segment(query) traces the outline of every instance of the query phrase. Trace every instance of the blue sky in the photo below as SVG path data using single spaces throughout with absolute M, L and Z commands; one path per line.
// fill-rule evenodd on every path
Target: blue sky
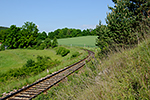
M 66 28 L 64 27 L 70 28 L 74 28 L 84 30 L 82 29 L 93 28 L 99 24 L 99 20 L 101 20 L 103 25 L 104 23 L 105 25 L 106 12 L 110 12 L 108 8 L 108 4 L 110 6 L 114 6 L 112 0 L 0 0 L 0 26 L 3 26 L 10 27 L 10 25 L 16 25 L 17 27 L 21 27 L 24 23 L 24 22 L 28 21 L 33 22 L 39 26 L 38 28 L 41 32 L 43 31 L 50 32 L 55 30 L 59 28 Z

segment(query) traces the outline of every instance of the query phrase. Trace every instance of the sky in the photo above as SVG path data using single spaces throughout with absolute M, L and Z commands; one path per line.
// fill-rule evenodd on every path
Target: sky
M 35 23 L 37 25 L 40 32 L 44 32 L 42 31 L 49 32 L 54 31 L 57 29 L 61 29 L 66 27 L 69 28 L 74 28 L 83 30 L 84 29 L 94 28 L 99 24 L 99 20 L 103 21 L 102 22 L 102 24 L 106 24 L 105 19 L 107 15 L 106 13 L 110 12 L 109 8 L 108 10 L 108 6 L 109 6 L 113 7 L 114 5 L 112 1 L 113 0 L 0 0 L 0 26 L 10 27 L 12 25 L 16 25 L 17 27 L 21 27 L 27 21 Z

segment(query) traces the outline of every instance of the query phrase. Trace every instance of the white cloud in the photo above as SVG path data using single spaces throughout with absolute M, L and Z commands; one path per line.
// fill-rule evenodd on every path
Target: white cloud
M 81 27 L 81 29 L 92 29 L 96 28 L 96 25 L 83 25 L 79 27 Z

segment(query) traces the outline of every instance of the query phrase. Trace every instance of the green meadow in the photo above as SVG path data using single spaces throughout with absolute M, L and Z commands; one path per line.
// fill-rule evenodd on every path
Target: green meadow
M 18 68 L 23 66 L 26 62 L 29 59 L 36 60 L 37 55 L 42 56 L 47 56 L 51 57 L 52 60 L 59 59 L 57 60 L 62 60 L 62 57 L 60 55 L 56 55 L 54 50 L 35 50 L 19 49 L 13 49 L 15 50 L 11 49 L 13 50 L 9 50 L 1 51 L 0 54 L 0 73 L 3 73 L 7 71 L 12 68 L 15 69 L 13 68 Z
M 0 74 L 6 73 L 11 69 L 15 69 L 23 67 L 24 64 L 30 59 L 31 59 L 36 62 L 38 54 L 40 56 L 45 56 L 49 57 L 53 60 L 61 61 L 60 62 L 57 67 L 49 68 L 49 73 L 45 70 L 42 72 L 36 75 L 32 75 L 25 77 L 13 78 L 8 80 L 3 81 L 5 82 L 0 82 L 0 97 L 3 95 L 1 94 L 5 92 L 7 93 L 13 90 L 14 89 L 18 89 L 22 87 L 32 83 L 41 78 L 44 77 L 49 74 L 59 70 L 72 64 L 84 58 L 88 55 L 88 52 L 85 51 L 80 49 L 81 48 L 73 47 L 64 47 L 70 50 L 70 53 L 68 54 L 64 57 L 60 56 L 61 55 L 56 55 L 56 49 L 58 48 L 42 50 L 23 49 L 14 49 L 2 51 L 0 51 Z M 71 56 L 77 52 L 79 52 L 80 55 L 76 57 L 73 57 Z
M 58 44 L 61 45 L 74 46 L 87 47 L 97 47 L 95 45 L 97 36 L 83 36 L 81 37 L 67 38 L 62 39 L 58 39 Z

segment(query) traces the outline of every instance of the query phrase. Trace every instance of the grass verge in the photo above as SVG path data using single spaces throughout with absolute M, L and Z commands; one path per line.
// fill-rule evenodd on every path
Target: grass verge
M 57 86 L 53 87 L 49 90 L 47 94 L 43 94 L 39 95 L 36 99 L 41 100 L 48 100 L 46 99 L 53 100 L 83 100 L 120 100 L 125 99 L 134 100 L 138 99 L 143 100 L 149 100 L 150 96 L 150 40 L 146 40 L 137 46 L 136 48 L 132 49 L 123 50 L 119 52 L 110 54 L 108 58 L 102 60 L 98 60 L 96 61 L 93 59 L 90 63 L 86 64 L 84 68 L 80 71 L 78 71 L 72 75 L 67 78 L 66 81 L 61 83 Z

